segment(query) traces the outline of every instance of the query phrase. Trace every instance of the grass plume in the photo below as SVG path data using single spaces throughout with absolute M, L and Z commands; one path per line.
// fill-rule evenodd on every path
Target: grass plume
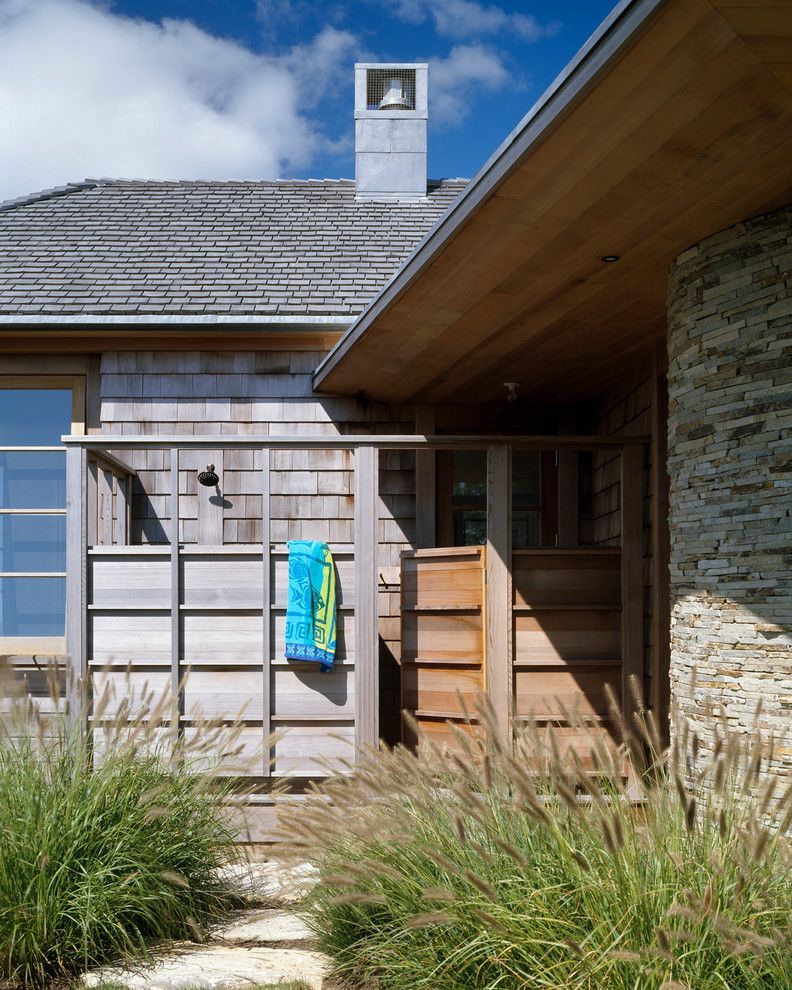
M 382 750 L 364 757 L 363 773 L 328 783 L 335 802 L 328 801 L 321 787 L 296 813 L 282 812 L 285 827 L 333 886 L 318 884 L 308 904 L 307 917 L 344 984 L 391 990 L 492 990 L 553 987 L 559 990 L 725 990 L 787 990 L 792 984 L 792 882 L 787 795 L 772 799 L 781 788 L 757 787 L 759 740 L 726 735 L 710 760 L 695 734 L 684 732 L 670 752 L 661 752 L 657 728 L 643 709 L 629 727 L 621 714 L 622 745 L 611 744 L 575 712 L 566 713 L 582 740 L 571 752 L 537 724 L 519 728 L 513 747 L 491 745 L 496 729 L 486 701 L 480 700 L 478 717 L 486 732 L 457 728 L 455 748 L 422 742 L 416 752 Z M 696 795 L 686 783 L 686 767 L 695 756 Z
M 240 859 L 235 830 L 224 805 L 232 801 L 229 778 L 218 776 L 218 753 L 236 760 L 238 730 L 193 720 L 188 731 L 170 718 L 170 702 L 124 683 L 118 699 L 107 693 L 92 700 L 82 696 L 68 719 L 58 679 L 54 675 L 43 699 L 35 702 L 7 671 L 0 681 L 3 704 L 0 738 L 0 984 L 12 987 L 41 985 L 111 960 L 145 958 L 152 943 L 171 938 L 200 938 L 206 923 L 232 905 L 235 893 L 228 865 Z M 82 731 L 90 721 L 93 733 Z

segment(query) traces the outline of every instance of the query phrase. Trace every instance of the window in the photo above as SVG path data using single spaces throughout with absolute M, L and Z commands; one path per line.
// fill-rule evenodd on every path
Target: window
M 452 494 L 451 498 L 453 545 L 458 546 L 486 544 L 487 457 L 485 451 L 454 451 L 452 457 Z M 539 546 L 541 542 L 541 456 L 539 452 L 515 450 L 512 456 L 512 542 L 514 548 Z
M 538 546 L 542 543 L 541 526 L 541 455 L 539 451 L 524 451 L 514 450 L 512 457 L 512 547 L 518 549 Z
M 65 580 L 66 510 L 65 449 L 60 442 L 60 436 L 82 428 L 82 380 L 57 376 L 33 378 L 3 378 L 0 387 L 0 638 L 61 637 L 65 635 Z

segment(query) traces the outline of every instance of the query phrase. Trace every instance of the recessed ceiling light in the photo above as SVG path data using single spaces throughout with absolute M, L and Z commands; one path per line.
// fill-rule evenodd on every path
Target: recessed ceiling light
M 601 257 L 601 261 L 607 263 L 612 263 L 616 262 L 620 259 L 620 255 L 610 254 Z

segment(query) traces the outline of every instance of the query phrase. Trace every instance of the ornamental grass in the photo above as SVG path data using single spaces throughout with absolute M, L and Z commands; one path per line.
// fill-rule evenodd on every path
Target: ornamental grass
M 454 729 L 454 746 L 442 748 L 425 738 L 414 753 L 401 748 L 370 753 L 355 776 L 335 776 L 294 813 L 284 808 L 283 822 L 294 838 L 293 853 L 317 865 L 322 877 L 307 906 L 307 917 L 343 985 L 374 990 L 464 990 L 788 990 L 792 983 L 792 880 L 789 833 L 792 816 L 792 789 L 769 772 L 773 742 L 759 732 L 741 738 L 716 724 L 714 748 L 705 753 L 696 735 L 677 719 L 676 744 L 664 752 L 651 716 L 639 709 L 629 729 L 614 710 L 622 745 L 613 746 L 573 711 L 565 715 L 585 742 L 564 752 L 553 733 L 531 722 L 519 730 L 513 747 L 504 747 L 492 711 L 482 698 L 474 725 Z
M 177 938 L 201 939 L 204 926 L 236 902 L 232 869 L 240 854 L 226 806 L 231 799 L 228 784 L 215 771 L 218 756 L 235 750 L 237 730 L 197 723 L 188 742 L 177 729 L 172 731 L 166 703 L 145 692 L 138 698 L 130 686 L 119 699 L 80 700 L 67 719 L 55 677 L 43 707 L 10 686 L 7 676 L 3 681 L 4 708 L 0 728 L 0 986 L 40 986 L 54 979 L 67 979 L 84 970 L 111 960 L 133 961 L 145 958 L 156 941 Z M 89 737 L 82 728 L 90 713 L 96 731 Z

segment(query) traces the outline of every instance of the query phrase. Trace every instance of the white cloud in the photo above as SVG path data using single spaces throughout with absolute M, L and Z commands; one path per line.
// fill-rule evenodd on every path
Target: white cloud
M 118 176 L 156 178 L 226 177 L 269 178 L 291 173 L 331 145 L 306 114 L 315 79 L 336 79 L 341 63 L 348 72 L 355 40 L 348 32 L 325 29 L 312 42 L 277 57 L 258 55 L 233 42 L 209 35 L 188 21 L 165 20 L 161 24 L 124 17 L 86 0 L 0 0 L 0 108 L 0 199 L 90 176 Z
M 458 126 L 463 122 L 481 90 L 493 92 L 505 85 L 508 80 L 508 73 L 498 54 L 479 44 L 454 46 L 447 57 L 430 60 L 429 88 L 430 98 L 430 121 L 442 130 Z
M 438 33 L 453 38 L 462 38 L 496 34 L 508 31 L 529 42 L 552 36 L 560 30 L 561 24 L 557 21 L 542 23 L 533 15 L 520 13 L 509 13 L 499 6 L 479 3 L 474 0 L 400 0 L 395 11 L 396 15 L 405 22 L 418 24 L 431 19 Z

